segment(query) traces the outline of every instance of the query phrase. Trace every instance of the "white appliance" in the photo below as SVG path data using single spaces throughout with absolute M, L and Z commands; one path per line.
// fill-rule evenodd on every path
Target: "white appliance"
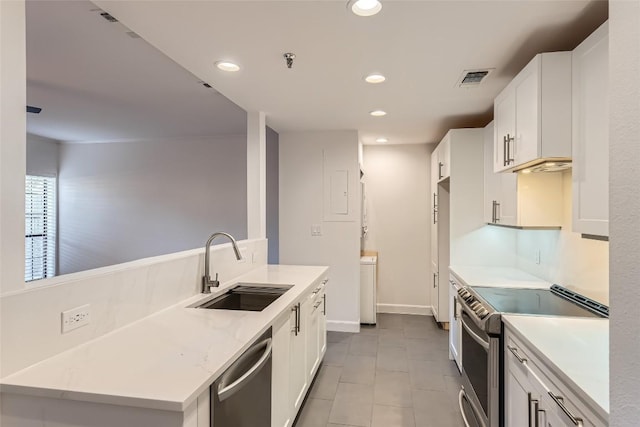
M 376 324 L 376 306 L 377 298 L 376 294 L 377 280 L 377 256 L 362 256 L 360 264 L 361 279 L 360 300 L 360 324 Z

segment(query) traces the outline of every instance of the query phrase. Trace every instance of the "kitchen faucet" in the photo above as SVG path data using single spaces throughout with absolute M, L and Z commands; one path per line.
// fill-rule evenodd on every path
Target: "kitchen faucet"
M 218 275 L 216 272 L 216 278 L 213 280 L 211 279 L 209 267 L 210 261 L 210 247 L 214 239 L 219 236 L 225 236 L 231 241 L 237 260 L 241 260 L 242 256 L 238 247 L 236 241 L 230 234 L 223 232 L 214 232 L 208 239 L 206 243 L 205 250 L 205 261 L 204 259 L 205 266 L 204 271 L 204 275 L 202 279 L 202 293 L 211 293 L 211 287 L 219 287 Z

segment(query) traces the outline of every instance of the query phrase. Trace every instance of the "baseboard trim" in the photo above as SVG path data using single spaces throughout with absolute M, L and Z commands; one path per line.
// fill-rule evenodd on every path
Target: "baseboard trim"
M 345 332 L 356 333 L 360 332 L 360 322 L 344 321 L 335 321 L 327 320 L 327 330 L 335 332 Z
M 433 316 L 431 306 L 412 305 L 396 304 L 383 304 L 377 303 L 377 313 L 384 313 L 407 314 L 422 315 Z

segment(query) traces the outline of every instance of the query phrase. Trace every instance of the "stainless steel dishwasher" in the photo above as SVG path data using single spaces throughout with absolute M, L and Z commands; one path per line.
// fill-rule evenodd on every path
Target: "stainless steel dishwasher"
M 216 380 L 211 388 L 211 400 L 213 404 L 211 420 L 211 427 L 271 427 L 271 396 L 272 332 L 270 328 L 261 336 Z

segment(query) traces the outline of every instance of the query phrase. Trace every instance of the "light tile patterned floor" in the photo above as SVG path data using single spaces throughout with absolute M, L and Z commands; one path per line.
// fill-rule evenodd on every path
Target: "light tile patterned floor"
M 448 333 L 438 328 L 431 316 L 379 314 L 376 327 L 363 327 L 359 334 L 329 332 L 327 352 L 324 361 L 295 425 L 301 427 L 460 427 L 464 425 L 458 409 L 457 394 L 460 387 L 460 375 L 453 362 L 448 360 Z

